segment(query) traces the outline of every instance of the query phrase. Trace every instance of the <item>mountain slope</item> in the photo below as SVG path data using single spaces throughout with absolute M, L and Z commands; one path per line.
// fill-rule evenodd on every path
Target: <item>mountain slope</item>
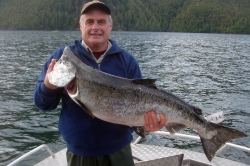
M 250 34 L 250 0 L 176 0 L 103 0 L 111 9 L 114 22 L 113 30 L 154 31 L 170 31 L 193 32 L 205 32 L 228 33 L 246 33 Z M 74 30 L 78 29 L 78 23 L 81 6 L 90 0 L 31 0 L 0 0 L 0 29 L 4 30 L 8 29 L 19 30 Z

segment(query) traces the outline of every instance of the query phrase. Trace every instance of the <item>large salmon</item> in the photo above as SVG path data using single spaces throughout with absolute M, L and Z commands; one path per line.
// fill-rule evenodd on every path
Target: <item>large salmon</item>
M 183 128 L 188 127 L 197 131 L 200 137 L 204 151 L 210 162 L 218 150 L 218 149 L 227 142 L 233 139 L 246 136 L 243 132 L 216 124 L 208 121 L 202 116 L 202 111 L 198 108 L 194 107 L 171 93 L 157 88 L 154 79 L 128 79 L 122 78 L 105 73 L 91 67 L 82 62 L 68 47 L 66 47 L 61 58 L 56 63 L 52 71 L 49 75 L 49 82 L 59 87 L 66 87 L 67 90 L 70 97 L 92 116 L 109 122 L 126 125 L 134 128 L 136 132 L 143 135 L 142 127 L 144 124 L 144 114 L 150 110 L 155 110 L 157 114 L 163 113 L 167 118 L 166 129 L 173 134 Z

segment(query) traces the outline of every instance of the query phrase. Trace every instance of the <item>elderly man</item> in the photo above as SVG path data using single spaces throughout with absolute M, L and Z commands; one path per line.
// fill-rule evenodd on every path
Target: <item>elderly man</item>
M 48 78 L 48 73 L 52 70 L 55 63 L 55 59 L 59 59 L 65 47 L 61 47 L 53 52 L 46 62 L 43 69 L 34 92 L 34 101 L 36 106 L 40 109 L 46 111 L 55 109 L 62 100 L 62 106 L 59 123 L 59 130 L 66 143 L 67 149 L 67 159 L 68 165 L 77 166 L 84 165 L 125 165 L 134 165 L 131 150 L 130 144 L 132 140 L 132 132 L 131 128 L 122 125 L 109 123 L 96 118 L 91 117 L 78 105 L 71 99 L 64 88 L 59 88 L 49 83 Z M 84 5 L 81 12 L 80 21 L 80 27 L 82 35 L 82 40 L 76 40 L 74 44 L 69 46 L 86 64 L 107 73 L 121 77 L 132 79 L 137 78 L 141 78 L 141 72 L 138 63 L 132 55 L 118 46 L 114 40 L 109 39 L 113 24 L 109 7 L 103 3 L 95 0 Z M 159 120 L 154 111 L 150 111 L 144 116 L 145 120 L 145 124 L 144 127 L 146 131 L 155 131 L 163 127 L 166 122 L 166 119 L 162 114 Z

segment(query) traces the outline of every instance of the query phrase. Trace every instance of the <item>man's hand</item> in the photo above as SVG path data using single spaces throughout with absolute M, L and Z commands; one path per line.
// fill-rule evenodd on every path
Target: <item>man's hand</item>
M 149 111 L 144 115 L 144 119 L 145 123 L 144 126 L 145 130 L 149 132 L 153 132 L 158 130 L 162 128 L 166 123 L 166 117 L 162 114 L 160 114 L 160 119 L 158 119 L 156 114 L 155 111 Z
M 54 90 L 58 88 L 58 87 L 50 83 L 48 79 L 48 74 L 52 71 L 54 66 L 56 62 L 55 58 L 54 60 L 53 58 L 47 70 L 44 82 L 45 86 L 49 89 Z

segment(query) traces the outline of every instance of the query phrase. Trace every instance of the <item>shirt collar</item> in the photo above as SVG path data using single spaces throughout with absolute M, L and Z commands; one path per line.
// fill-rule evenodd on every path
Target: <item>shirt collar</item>
M 81 43 L 84 48 L 92 54 L 93 54 L 91 49 L 90 49 L 88 45 L 87 47 L 87 45 L 84 41 L 83 39 Z M 112 47 L 112 45 L 110 41 L 108 41 L 108 47 L 105 53 L 104 54 Z
M 101 56 L 98 60 L 96 59 L 92 51 L 87 45 L 84 41 L 83 39 L 82 42 L 83 43 L 81 43 L 84 48 L 89 52 L 99 65 L 102 61 L 105 55 L 112 46 L 111 42 L 108 40 L 108 47 L 104 54 L 102 55 Z

